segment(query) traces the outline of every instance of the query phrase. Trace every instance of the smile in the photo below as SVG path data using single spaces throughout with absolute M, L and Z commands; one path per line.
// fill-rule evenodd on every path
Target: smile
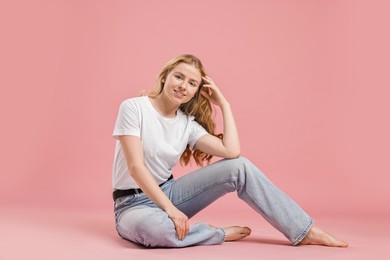
M 174 90 L 175 94 L 180 97 L 184 97 L 186 96 L 182 93 L 176 90 Z

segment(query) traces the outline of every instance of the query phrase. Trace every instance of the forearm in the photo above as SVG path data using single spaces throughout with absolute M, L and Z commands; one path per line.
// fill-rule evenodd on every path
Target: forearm
M 225 148 L 228 153 L 229 154 L 233 157 L 238 157 L 240 153 L 240 143 L 239 138 L 238 131 L 230 104 L 227 101 L 220 105 L 220 108 L 222 112 L 223 120 L 223 139 L 222 141 Z
M 145 194 L 160 208 L 165 211 L 169 210 L 170 208 L 175 207 L 170 200 L 161 189 L 149 171 L 145 166 L 140 166 L 138 167 L 134 167 L 129 171 L 131 171 L 131 175 Z
M 183 213 L 176 208 L 170 200 L 161 189 L 152 176 L 149 171 L 144 165 L 137 167 L 133 167 L 131 170 L 131 175 L 135 180 L 144 193 L 160 208 L 167 213 L 168 216 L 174 223 L 177 235 L 179 240 L 183 240 L 189 231 L 189 224 L 188 217 Z
M 144 160 L 143 156 L 142 145 L 140 138 L 135 136 L 120 136 L 119 138 L 122 150 L 124 154 L 129 171 L 130 174 L 134 179 L 142 190 L 157 206 L 166 211 L 168 209 L 174 205 L 171 202 L 165 194 L 158 185 L 150 172 L 144 164 Z

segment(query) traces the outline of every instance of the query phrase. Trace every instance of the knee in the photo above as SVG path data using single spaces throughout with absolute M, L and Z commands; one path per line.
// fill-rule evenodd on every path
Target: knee
M 248 159 L 245 157 L 240 156 L 240 157 L 233 159 L 229 159 L 230 163 L 229 168 L 233 170 L 232 173 L 236 176 L 242 181 L 240 182 L 244 182 L 247 180 L 246 179 L 254 177 L 259 175 L 264 175 L 260 169 L 256 166 Z
M 245 169 L 249 167 L 252 167 L 253 165 L 250 161 L 250 160 L 245 157 L 241 156 L 233 159 L 227 159 L 227 163 L 231 164 L 229 166 L 230 169 L 241 170 L 244 172 L 246 172 Z
M 144 222 L 139 224 L 137 229 L 137 233 L 141 243 L 148 247 L 178 247 L 180 242 L 177 238 L 175 226 L 172 220 L 168 218 L 167 214 L 164 213 L 158 216 L 152 216 L 146 217 Z
M 122 220 L 117 227 L 120 235 L 124 238 L 145 246 L 150 247 L 175 247 L 176 233 L 174 224 L 171 219 L 169 219 L 166 213 L 161 210 L 157 208 L 153 210 L 148 210 L 144 212 L 139 212 L 144 210 L 138 210 L 138 212 L 133 212 L 130 218 L 125 220 L 122 217 Z

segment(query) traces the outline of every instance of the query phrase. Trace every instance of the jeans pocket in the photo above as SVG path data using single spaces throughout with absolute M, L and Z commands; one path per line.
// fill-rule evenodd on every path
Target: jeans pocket
M 114 206 L 115 212 L 125 207 L 126 207 L 130 206 L 132 202 L 136 199 L 136 195 L 138 194 L 133 194 L 135 195 L 130 195 L 117 198 L 115 201 Z

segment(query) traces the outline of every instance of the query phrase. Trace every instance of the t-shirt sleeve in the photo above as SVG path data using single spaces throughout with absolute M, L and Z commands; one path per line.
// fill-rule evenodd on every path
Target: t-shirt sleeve
M 192 131 L 189 137 L 189 139 L 188 144 L 189 144 L 191 149 L 194 149 L 194 147 L 198 139 L 207 134 L 209 133 L 197 122 L 193 119 L 191 121 L 192 127 Z
M 125 135 L 133 135 L 139 137 L 140 137 L 140 118 L 137 107 L 134 102 L 130 100 L 126 100 L 121 103 L 116 121 L 113 133 L 113 137 L 118 140 L 118 136 Z

